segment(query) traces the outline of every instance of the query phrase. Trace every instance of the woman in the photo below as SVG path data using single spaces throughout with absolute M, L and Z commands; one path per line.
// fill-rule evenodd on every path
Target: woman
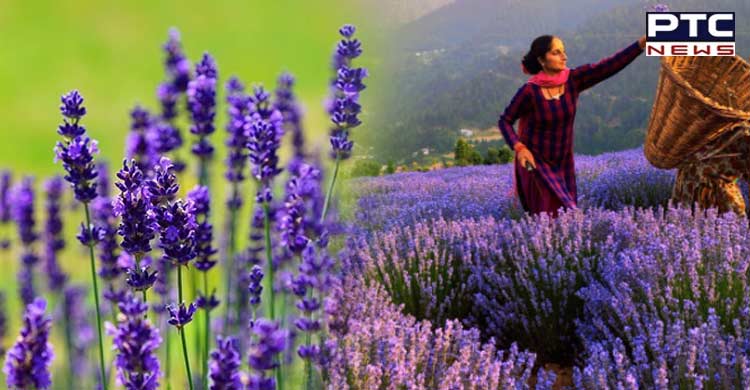
M 529 51 L 523 58 L 522 66 L 525 73 L 533 75 L 517 92 L 500 118 L 498 125 L 507 144 L 516 152 L 515 164 L 515 179 L 518 195 L 524 210 L 532 214 L 546 212 L 557 218 L 559 207 L 576 208 L 577 194 L 573 153 L 573 127 L 579 93 L 617 73 L 642 53 L 646 42 L 645 36 L 619 52 L 594 64 L 587 64 L 571 70 L 566 67 L 567 58 L 562 40 L 554 36 L 544 35 L 534 40 Z M 518 118 L 519 124 L 518 135 L 513 128 L 513 124 Z

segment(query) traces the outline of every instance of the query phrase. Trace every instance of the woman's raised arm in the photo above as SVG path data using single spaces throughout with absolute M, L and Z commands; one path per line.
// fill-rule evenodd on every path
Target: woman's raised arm
M 645 45 L 645 37 L 641 37 L 638 41 L 634 42 L 630 45 L 611 56 L 603 59 L 596 63 L 583 65 L 572 70 L 570 75 L 576 85 L 579 92 L 583 91 L 612 76 L 629 64 L 642 53 Z

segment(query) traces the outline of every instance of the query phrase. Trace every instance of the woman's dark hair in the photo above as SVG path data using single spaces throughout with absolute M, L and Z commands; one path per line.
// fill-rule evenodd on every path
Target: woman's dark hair
M 546 53 L 551 49 L 551 44 L 554 36 L 550 35 L 543 35 L 536 38 L 532 43 L 529 51 L 523 58 L 522 63 L 526 70 L 531 74 L 537 74 L 543 69 L 538 59 L 539 57 L 544 58 Z

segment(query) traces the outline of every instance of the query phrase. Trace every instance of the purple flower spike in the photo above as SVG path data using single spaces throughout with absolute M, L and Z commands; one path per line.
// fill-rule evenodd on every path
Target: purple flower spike
M 149 267 L 136 267 L 131 268 L 126 271 L 127 275 L 126 282 L 133 290 L 138 291 L 143 291 L 147 290 L 153 286 L 157 279 L 157 271 L 149 272 Z
M 25 305 L 31 304 L 36 295 L 33 280 L 33 267 L 38 261 L 38 256 L 34 253 L 33 245 L 39 236 L 34 230 L 35 221 L 34 218 L 34 198 L 33 177 L 25 177 L 22 181 L 15 186 L 12 191 L 12 217 L 16 224 L 18 231 L 18 235 L 23 247 L 21 255 L 22 264 L 18 272 L 19 290 L 22 300 Z
M 226 85 L 229 121 L 226 126 L 227 136 L 226 145 L 228 150 L 228 154 L 226 160 L 227 169 L 225 176 L 229 182 L 236 183 L 242 182 L 245 178 L 245 167 L 247 163 L 248 153 L 246 149 L 247 139 L 245 128 L 245 119 L 249 112 L 250 98 L 245 92 L 244 85 L 235 77 L 231 77 Z M 229 209 L 239 209 L 242 204 L 242 199 L 236 192 L 227 202 Z
M 165 205 L 174 200 L 179 189 L 174 171 L 174 166 L 170 160 L 162 156 L 155 168 L 154 180 L 150 180 L 145 183 L 145 192 L 152 205 Z
M 253 114 L 249 123 L 246 127 L 249 137 L 248 148 L 250 151 L 250 160 L 252 164 L 252 175 L 263 184 L 258 194 L 269 194 L 262 197 L 267 201 L 271 201 L 270 190 L 270 184 L 274 177 L 281 173 L 282 169 L 278 167 L 278 158 L 277 153 L 283 133 L 281 112 L 275 110 L 267 120 L 262 118 L 258 113 Z
M 252 330 L 258 339 L 251 345 L 249 355 L 249 366 L 260 374 L 251 376 L 250 384 L 254 383 L 260 386 L 265 386 L 269 384 L 274 383 L 272 379 L 265 379 L 265 372 L 273 369 L 279 365 L 277 355 L 285 350 L 288 340 L 288 331 L 279 328 L 279 323 L 264 319 L 260 319 L 255 322 Z
M 349 140 L 349 130 L 360 125 L 361 121 L 357 118 L 361 111 L 361 107 L 358 102 L 360 92 L 366 87 L 362 82 L 368 75 L 366 68 L 352 68 L 351 64 L 353 60 L 361 55 L 362 51 L 360 42 L 356 39 L 351 39 L 355 31 L 354 26 L 344 25 L 339 32 L 344 38 L 338 43 L 333 62 L 337 74 L 332 86 L 332 94 L 328 110 L 334 126 L 331 130 L 330 142 L 332 147 L 331 157 L 343 160 L 350 157 L 354 141 Z
M 159 389 L 160 365 L 156 352 L 162 341 L 158 329 L 155 328 L 143 317 L 149 307 L 129 291 L 118 305 L 121 312 L 124 317 L 116 326 L 108 324 L 108 332 L 113 338 L 114 347 L 117 352 L 115 363 L 117 370 L 117 381 L 127 389 L 154 390 Z
M 211 269 L 218 262 L 211 257 L 217 253 L 216 249 L 212 247 L 213 233 L 213 226 L 209 223 L 210 201 L 210 195 L 207 187 L 203 186 L 198 186 L 187 194 L 189 201 L 192 202 L 194 215 L 197 222 L 197 226 L 195 231 L 196 253 L 196 259 L 193 265 L 199 270 L 205 272 Z
M 61 98 L 62 105 L 61 103 L 60 110 L 62 115 L 69 119 L 74 120 L 80 119 L 82 117 L 86 114 L 86 109 L 82 106 L 83 102 L 83 98 L 77 90 L 74 90 L 63 96 Z M 77 134 L 73 136 L 81 135 L 82 134 Z
M 143 172 L 139 169 L 135 161 L 131 160 L 129 164 L 127 160 L 123 162 L 123 167 L 117 175 L 120 180 L 115 184 L 121 193 L 113 204 L 115 215 L 121 216 L 121 223 L 117 231 L 123 238 L 121 245 L 124 250 L 134 257 L 151 251 L 150 241 L 155 237 L 154 220 L 147 197 L 145 196 Z
M 182 47 L 179 31 L 175 28 L 169 29 L 169 39 L 163 47 L 166 53 L 165 66 L 168 76 L 170 76 L 170 82 L 174 90 L 178 93 L 184 92 L 187 88 L 190 77 L 190 63 L 185 56 Z
M 82 221 L 80 227 L 79 232 L 76 237 L 84 246 L 95 245 L 100 242 L 105 238 L 106 231 L 100 227 L 92 224 L 88 229 Z
M 189 262 L 195 258 L 195 231 L 196 225 L 194 216 L 190 210 L 190 206 L 181 200 L 177 200 L 174 204 L 157 209 L 155 226 L 160 230 L 160 238 L 159 247 L 163 249 L 164 253 L 164 258 L 170 260 L 173 264 L 187 266 Z
M 51 319 L 45 315 L 46 301 L 38 297 L 35 301 L 27 306 L 20 334 L 16 342 L 7 354 L 3 371 L 6 375 L 8 387 L 15 389 L 48 389 L 51 385 L 51 378 L 49 367 L 54 355 L 52 344 L 48 342 Z
M 187 92 L 188 100 L 188 106 L 193 124 L 190 129 L 191 133 L 197 135 L 198 139 L 194 144 L 192 148 L 192 153 L 202 159 L 210 159 L 213 155 L 214 149 L 207 137 L 211 135 L 215 130 L 214 124 L 216 101 L 216 77 L 217 75 L 215 63 L 210 55 L 204 54 L 203 60 L 196 67 L 196 78 L 189 83 Z
M 195 304 L 191 303 L 186 307 L 182 301 L 176 309 L 174 305 L 170 305 L 166 308 L 169 313 L 170 317 L 168 321 L 169 324 L 176 327 L 176 328 L 180 329 L 192 321 L 195 312 L 197 308 Z
M 258 265 L 254 265 L 251 271 L 250 276 L 250 283 L 248 287 L 248 290 L 250 294 L 250 304 L 256 307 L 260 304 L 261 299 L 262 287 L 262 280 L 264 275 L 260 266 Z
M 197 308 L 210 311 L 219 306 L 220 302 L 217 298 L 215 288 L 211 294 L 207 296 L 202 293 L 199 293 L 195 303 Z
M 97 171 L 93 162 L 93 156 L 98 153 L 97 143 L 86 136 L 84 127 L 78 124 L 79 120 L 86 114 L 86 109 L 82 106 L 83 98 L 75 89 L 62 97 L 61 111 L 64 117 L 64 124 L 59 126 L 58 133 L 64 137 L 64 141 L 58 141 L 55 148 L 56 160 L 61 160 L 64 168 L 67 172 L 66 179 L 74 189 L 76 199 L 83 203 L 88 203 L 96 197 L 96 183 Z
M 62 237 L 63 223 L 60 215 L 61 199 L 64 188 L 64 181 L 59 177 L 55 176 L 44 183 L 44 188 L 46 193 L 45 206 L 47 214 L 47 218 L 44 231 L 44 249 L 45 269 L 48 279 L 48 285 L 51 291 L 61 292 L 69 277 L 61 269 L 57 260 L 57 255 L 65 246 L 65 242 Z
M 222 338 L 221 336 L 216 336 L 216 349 L 211 352 L 211 359 L 209 365 L 210 372 L 209 376 L 213 382 L 209 390 L 233 390 L 242 388 L 240 373 L 241 361 L 239 350 L 239 344 L 237 339 L 233 337 Z

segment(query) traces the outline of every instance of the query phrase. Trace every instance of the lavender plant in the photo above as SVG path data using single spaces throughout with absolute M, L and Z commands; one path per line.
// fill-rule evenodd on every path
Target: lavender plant
M 329 388 L 378 388 L 383 386 L 397 388 L 435 389 L 474 388 L 499 389 L 526 389 L 534 363 L 534 354 L 519 351 L 514 345 L 508 351 L 497 351 L 492 343 L 482 344 L 477 329 L 464 329 L 458 321 L 448 321 L 444 327 L 435 327 L 428 321 L 417 322 L 413 317 L 402 314 L 399 307 L 395 306 L 382 288 L 376 285 L 367 287 L 350 278 L 336 289 L 339 311 L 334 321 L 342 323 L 332 334 L 329 344 L 336 350 L 332 358 L 325 366 Z
M 122 316 L 116 325 L 108 323 L 108 332 L 113 338 L 114 347 L 117 352 L 115 363 L 117 370 L 117 379 L 120 384 L 128 389 L 154 390 L 159 388 L 159 379 L 161 375 L 160 363 L 155 353 L 162 341 L 158 329 L 154 328 L 144 316 L 148 309 L 148 305 L 131 293 L 127 293 L 125 297 L 118 305 Z
M 350 130 L 362 124 L 358 117 L 361 110 L 359 103 L 359 94 L 366 86 L 361 82 L 368 76 L 367 68 L 352 68 L 352 61 L 362 54 L 361 43 L 356 39 L 352 39 L 356 27 L 346 24 L 338 31 L 343 38 L 338 44 L 333 59 L 337 79 L 333 82 L 330 101 L 328 109 L 334 126 L 331 130 L 330 142 L 332 147 L 331 157 L 335 159 L 334 173 L 326 195 L 321 220 L 325 219 L 341 161 L 350 158 L 353 142 L 348 139 Z
M 208 165 L 214 154 L 214 149 L 208 138 L 215 130 L 214 123 L 216 100 L 217 71 L 215 61 L 209 54 L 205 53 L 195 68 L 195 78 L 188 83 L 187 95 L 192 124 L 190 132 L 198 137 L 192 148 L 192 152 L 200 161 L 198 176 L 200 185 L 208 186 L 208 180 L 209 176 Z
M 34 243 L 38 239 L 38 235 L 34 230 L 35 221 L 34 216 L 34 198 L 33 177 L 24 177 L 22 181 L 15 186 L 12 191 L 12 201 L 13 207 L 11 211 L 13 219 L 17 226 L 19 239 L 22 245 L 21 262 L 21 267 L 18 273 L 19 295 L 23 304 L 27 305 L 32 303 L 37 295 L 34 285 L 33 270 L 35 264 L 38 263 L 38 256 L 34 250 Z
M 79 124 L 80 119 L 86 114 L 86 109 L 82 106 L 83 98 L 76 89 L 62 96 L 60 110 L 64 117 L 64 123 L 58 127 L 58 134 L 63 135 L 64 141 L 58 141 L 55 148 L 56 158 L 62 162 L 67 174 L 65 178 L 73 187 L 75 198 L 84 205 L 85 215 L 85 229 L 92 229 L 91 219 L 89 211 L 89 204 L 96 196 L 96 182 L 97 172 L 93 163 L 93 155 L 98 153 L 97 143 L 89 138 L 86 134 L 85 128 Z M 93 239 L 88 243 L 93 290 L 96 306 L 97 327 L 99 342 L 100 377 L 104 390 L 108 388 L 105 373 L 104 354 L 98 286 L 97 282 Z M 90 237 L 94 236 L 92 231 Z
M 41 298 L 36 298 L 31 304 L 27 305 L 23 319 L 23 324 L 17 341 L 7 353 L 3 370 L 6 375 L 8 388 L 19 389 L 25 389 L 30 388 L 43 390 L 48 388 L 52 385 L 49 369 L 50 364 L 54 356 L 53 346 L 48 340 L 52 320 L 45 315 L 46 301 Z

